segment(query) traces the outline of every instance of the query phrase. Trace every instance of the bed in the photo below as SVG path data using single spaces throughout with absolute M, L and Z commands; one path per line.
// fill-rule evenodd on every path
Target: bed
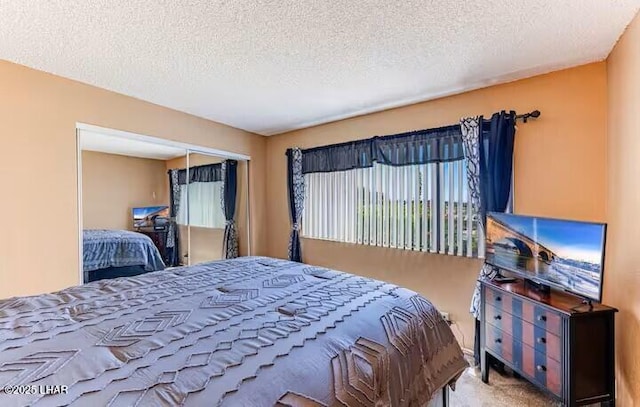
M 139 275 L 148 272 L 162 270 L 166 267 L 157 248 L 149 237 L 140 233 L 122 230 L 103 230 L 91 229 L 83 231 L 83 263 L 84 281 L 89 282 L 98 280 Z
M 244 257 L 117 279 L 98 281 L 53 293 L 0 301 L 0 388 L 34 394 L 0 394 L 0 405 L 82 406 L 414 406 L 442 406 L 448 389 L 468 366 L 450 328 L 430 302 L 410 290 L 370 279 L 315 266 L 262 257 Z

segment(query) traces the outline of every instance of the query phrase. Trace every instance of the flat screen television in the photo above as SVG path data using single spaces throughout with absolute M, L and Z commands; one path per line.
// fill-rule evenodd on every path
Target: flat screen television
M 509 271 L 532 281 L 564 290 L 590 300 L 601 301 L 606 234 L 606 224 L 533 217 L 501 213 L 489 213 L 487 217 L 486 232 L 486 249 L 485 262 L 495 267 Z
M 150 206 L 148 207 L 136 207 L 132 209 L 133 220 L 133 224 L 134 228 L 139 229 L 137 228 L 154 227 L 154 218 L 159 217 L 169 218 L 169 206 Z

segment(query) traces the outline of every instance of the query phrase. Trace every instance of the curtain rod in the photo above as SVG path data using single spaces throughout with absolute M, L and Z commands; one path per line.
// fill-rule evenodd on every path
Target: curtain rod
M 524 123 L 527 123 L 528 119 L 531 118 L 536 118 L 540 117 L 541 113 L 539 110 L 534 110 L 534 111 L 520 115 L 516 115 L 516 120 L 521 119 L 522 119 Z
M 515 119 L 516 121 L 520 119 L 522 119 L 523 123 L 527 123 L 528 119 L 532 118 L 536 118 L 540 117 L 541 113 L 539 110 L 533 110 L 533 111 L 523 114 L 517 115 L 516 113 Z M 489 121 L 488 118 L 487 121 Z

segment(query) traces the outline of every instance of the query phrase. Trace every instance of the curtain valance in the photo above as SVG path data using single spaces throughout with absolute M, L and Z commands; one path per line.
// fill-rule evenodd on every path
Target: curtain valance
M 214 182 L 223 180 L 222 171 L 222 163 L 215 163 L 217 164 L 212 164 L 190 167 L 189 170 L 189 183 L 200 182 Z M 187 184 L 186 180 L 187 178 L 187 169 L 177 169 L 178 178 L 177 181 L 179 186 Z
M 460 125 L 453 125 L 439 128 L 415 131 L 385 136 L 377 136 L 372 138 L 302 150 L 302 173 L 330 172 L 371 167 L 374 162 L 387 165 L 398 166 L 453 161 L 464 159 L 464 155 Z

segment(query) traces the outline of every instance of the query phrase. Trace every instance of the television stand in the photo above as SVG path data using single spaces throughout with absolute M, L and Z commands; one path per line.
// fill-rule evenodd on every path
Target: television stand
M 491 280 L 501 284 L 508 283 L 510 283 L 516 281 L 517 279 L 513 277 L 504 276 L 501 269 L 497 267 L 493 266 L 492 267 L 492 271 L 493 277 L 492 275 Z
M 504 284 L 488 279 L 481 279 L 481 317 L 480 349 L 482 377 L 483 382 L 489 383 L 489 354 L 525 379 L 553 396 L 565 406 L 574 407 L 602 402 L 609 406 L 615 405 L 615 331 L 614 326 L 616 309 L 596 302 L 583 304 L 583 299 L 558 290 L 551 290 L 545 295 L 541 295 L 537 283 L 532 284 L 520 278 L 516 282 Z
M 582 304 L 584 304 L 588 305 L 590 310 L 593 310 L 593 304 L 591 299 L 583 299 Z
M 581 304 L 580 305 L 573 308 L 572 310 L 577 311 L 579 311 L 585 305 L 587 306 L 588 310 L 589 311 L 593 311 L 594 307 L 593 300 L 589 298 L 580 296 L 580 298 L 582 298 Z
M 547 296 L 550 294 L 551 290 L 550 286 L 546 284 L 537 282 L 537 281 L 529 279 L 524 279 L 524 286 L 530 290 L 534 291 L 540 295 Z
M 516 282 L 517 280 L 516 278 L 512 277 L 508 277 L 500 275 L 498 275 L 494 277 L 491 280 L 501 284 L 508 283 Z

